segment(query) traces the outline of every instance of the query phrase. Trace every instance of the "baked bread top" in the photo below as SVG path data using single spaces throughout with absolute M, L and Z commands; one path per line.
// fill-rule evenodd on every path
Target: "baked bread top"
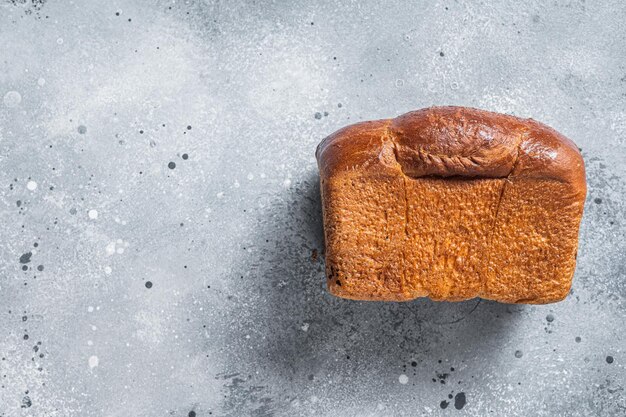
M 358 123 L 339 130 L 322 141 L 317 147 L 316 154 L 322 177 L 329 177 L 342 171 L 357 170 L 383 170 L 400 168 L 405 175 L 414 178 L 430 176 L 437 177 L 499 178 L 512 177 L 533 177 L 559 180 L 571 183 L 582 195 L 586 195 L 586 185 L 584 164 L 581 154 L 573 142 L 553 129 L 532 119 L 526 119 L 470 108 L 449 106 L 428 108 L 407 113 L 396 118 Z

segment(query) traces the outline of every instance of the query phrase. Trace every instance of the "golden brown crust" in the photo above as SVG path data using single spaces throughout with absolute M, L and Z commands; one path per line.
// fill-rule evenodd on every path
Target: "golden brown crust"
M 478 296 L 506 302 L 543 303 L 557 301 L 567 295 L 574 269 L 578 229 L 586 192 L 584 164 L 577 147 L 558 132 L 536 121 L 462 107 L 437 107 L 411 112 L 393 119 L 359 123 L 340 130 L 321 142 L 316 152 L 321 177 L 329 287 L 332 293 L 345 298 L 379 300 L 406 300 L 422 296 L 445 300 L 460 300 Z M 517 246 L 517 253 L 507 253 L 511 246 Z
M 448 177 L 453 176 L 469 177 L 502 178 L 510 175 L 549 178 L 571 182 L 586 193 L 584 164 L 581 154 L 573 142 L 553 129 L 532 119 L 526 119 L 470 108 L 449 106 L 445 107 L 433 107 L 407 113 L 394 119 L 363 122 L 348 126 L 330 135 L 319 144 L 316 154 L 321 174 L 326 177 L 337 171 L 370 168 L 379 165 L 389 166 L 392 162 L 389 153 L 382 152 L 384 148 L 395 150 L 394 160 L 406 175 L 415 178 L 426 176 Z

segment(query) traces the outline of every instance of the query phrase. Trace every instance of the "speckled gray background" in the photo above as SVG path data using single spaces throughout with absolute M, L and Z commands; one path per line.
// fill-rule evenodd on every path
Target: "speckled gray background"
M 626 3 L 619 1 L 512 2 L 499 6 L 475 2 L 135 1 L 0 0 L 0 416 L 419 416 L 423 415 L 510 416 L 626 416 L 626 203 Z M 313 150 L 322 138 L 343 125 L 367 119 L 388 117 L 434 104 L 468 105 L 538 119 L 565 133 L 581 147 L 587 164 L 589 188 L 573 292 L 564 302 L 545 306 L 508 306 L 491 302 L 435 303 L 425 300 L 402 304 L 353 302 L 333 298 L 325 292 L 318 179 Z

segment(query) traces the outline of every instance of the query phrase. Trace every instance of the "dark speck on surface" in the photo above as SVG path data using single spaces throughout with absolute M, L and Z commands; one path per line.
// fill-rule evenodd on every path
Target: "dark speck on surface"
M 555 316 L 551 313 L 546 316 L 546 320 L 550 323 L 554 321 L 555 320 Z
M 610 356 L 606 356 L 606 361 L 608 364 L 612 364 L 614 362 L 614 358 L 613 357 L 609 355 Z
M 189 154 L 186 153 L 182 154 L 182 158 L 183 160 L 187 160 L 189 156 L 187 155 Z
M 436 373 L 437 377 L 443 385 L 444 384 L 445 384 L 446 379 L 450 376 L 449 375 L 448 373 Z
M 145 284 L 145 287 L 149 289 L 152 288 L 153 285 L 151 281 L 147 281 Z
M 454 401 L 454 405 L 457 410 L 459 410 L 463 408 L 466 404 L 466 397 L 464 392 L 460 392 L 455 395 Z
M 322 114 L 320 112 L 316 112 L 314 116 L 316 120 L 317 118 L 318 120 L 322 118 Z
M 44 266 L 43 265 L 39 265 L 37 268 L 37 270 L 41 272 L 42 271 L 44 270 Z
M 22 399 L 21 408 L 29 408 L 32 406 L 32 402 L 29 396 L 24 396 Z
M 32 253 L 33 252 L 29 252 L 22 254 L 19 259 L 19 262 L 23 264 L 26 264 L 30 262 L 31 261 Z
M 411 364 L 412 367 L 416 367 L 417 366 L 417 362 L 416 361 L 412 361 Z
M 442 402 L 441 400 L 440 407 L 442 409 L 446 409 L 448 407 L 449 403 L 448 401 L 443 400 Z
M 594 201 L 597 204 L 601 204 L 603 200 L 600 198 L 595 198 Z
M 191 411 L 188 413 L 188 417 L 196 417 L 196 413 L 195 411 Z
M 189 124 L 187 127 L 187 130 L 191 130 L 192 128 L 191 124 L 190 126 Z
M 173 168 L 174 170 L 176 166 L 175 162 L 172 161 L 168 163 L 168 168 L 173 170 Z
M 85 134 L 87 130 L 86 126 L 82 125 L 78 126 L 77 130 L 79 134 Z
M 438 54 L 442 57 L 445 55 L 443 51 L 442 51 Z
M 521 358 L 523 356 L 523 352 L 520 350 L 516 350 L 514 356 L 517 358 Z
M 576 338 L 575 336 L 575 341 L 576 343 L 580 343 L 581 341 L 581 337 L 577 336 Z

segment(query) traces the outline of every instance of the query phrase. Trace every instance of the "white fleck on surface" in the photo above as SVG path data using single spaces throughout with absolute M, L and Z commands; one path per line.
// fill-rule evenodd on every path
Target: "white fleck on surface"
M 88 211 L 88 215 L 90 219 L 97 219 L 98 217 L 98 211 L 94 209 L 92 209 Z
M 36 190 L 38 186 L 37 182 L 31 180 L 27 182 L 26 187 L 28 190 L 32 191 Z
M 116 248 L 116 242 L 114 241 L 108 243 L 105 250 L 106 250 L 106 254 L 110 256 L 111 255 L 115 254 Z
M 409 380 L 408 376 L 404 374 L 400 374 L 398 378 L 400 384 L 407 384 Z
M 20 93 L 16 91 L 9 91 L 4 95 L 3 100 L 4 105 L 9 108 L 13 108 L 18 106 L 21 102 L 22 98 Z
M 99 359 L 98 357 L 94 355 L 95 356 L 90 356 L 88 360 L 89 367 L 93 369 L 94 368 L 98 366 L 99 366 Z

